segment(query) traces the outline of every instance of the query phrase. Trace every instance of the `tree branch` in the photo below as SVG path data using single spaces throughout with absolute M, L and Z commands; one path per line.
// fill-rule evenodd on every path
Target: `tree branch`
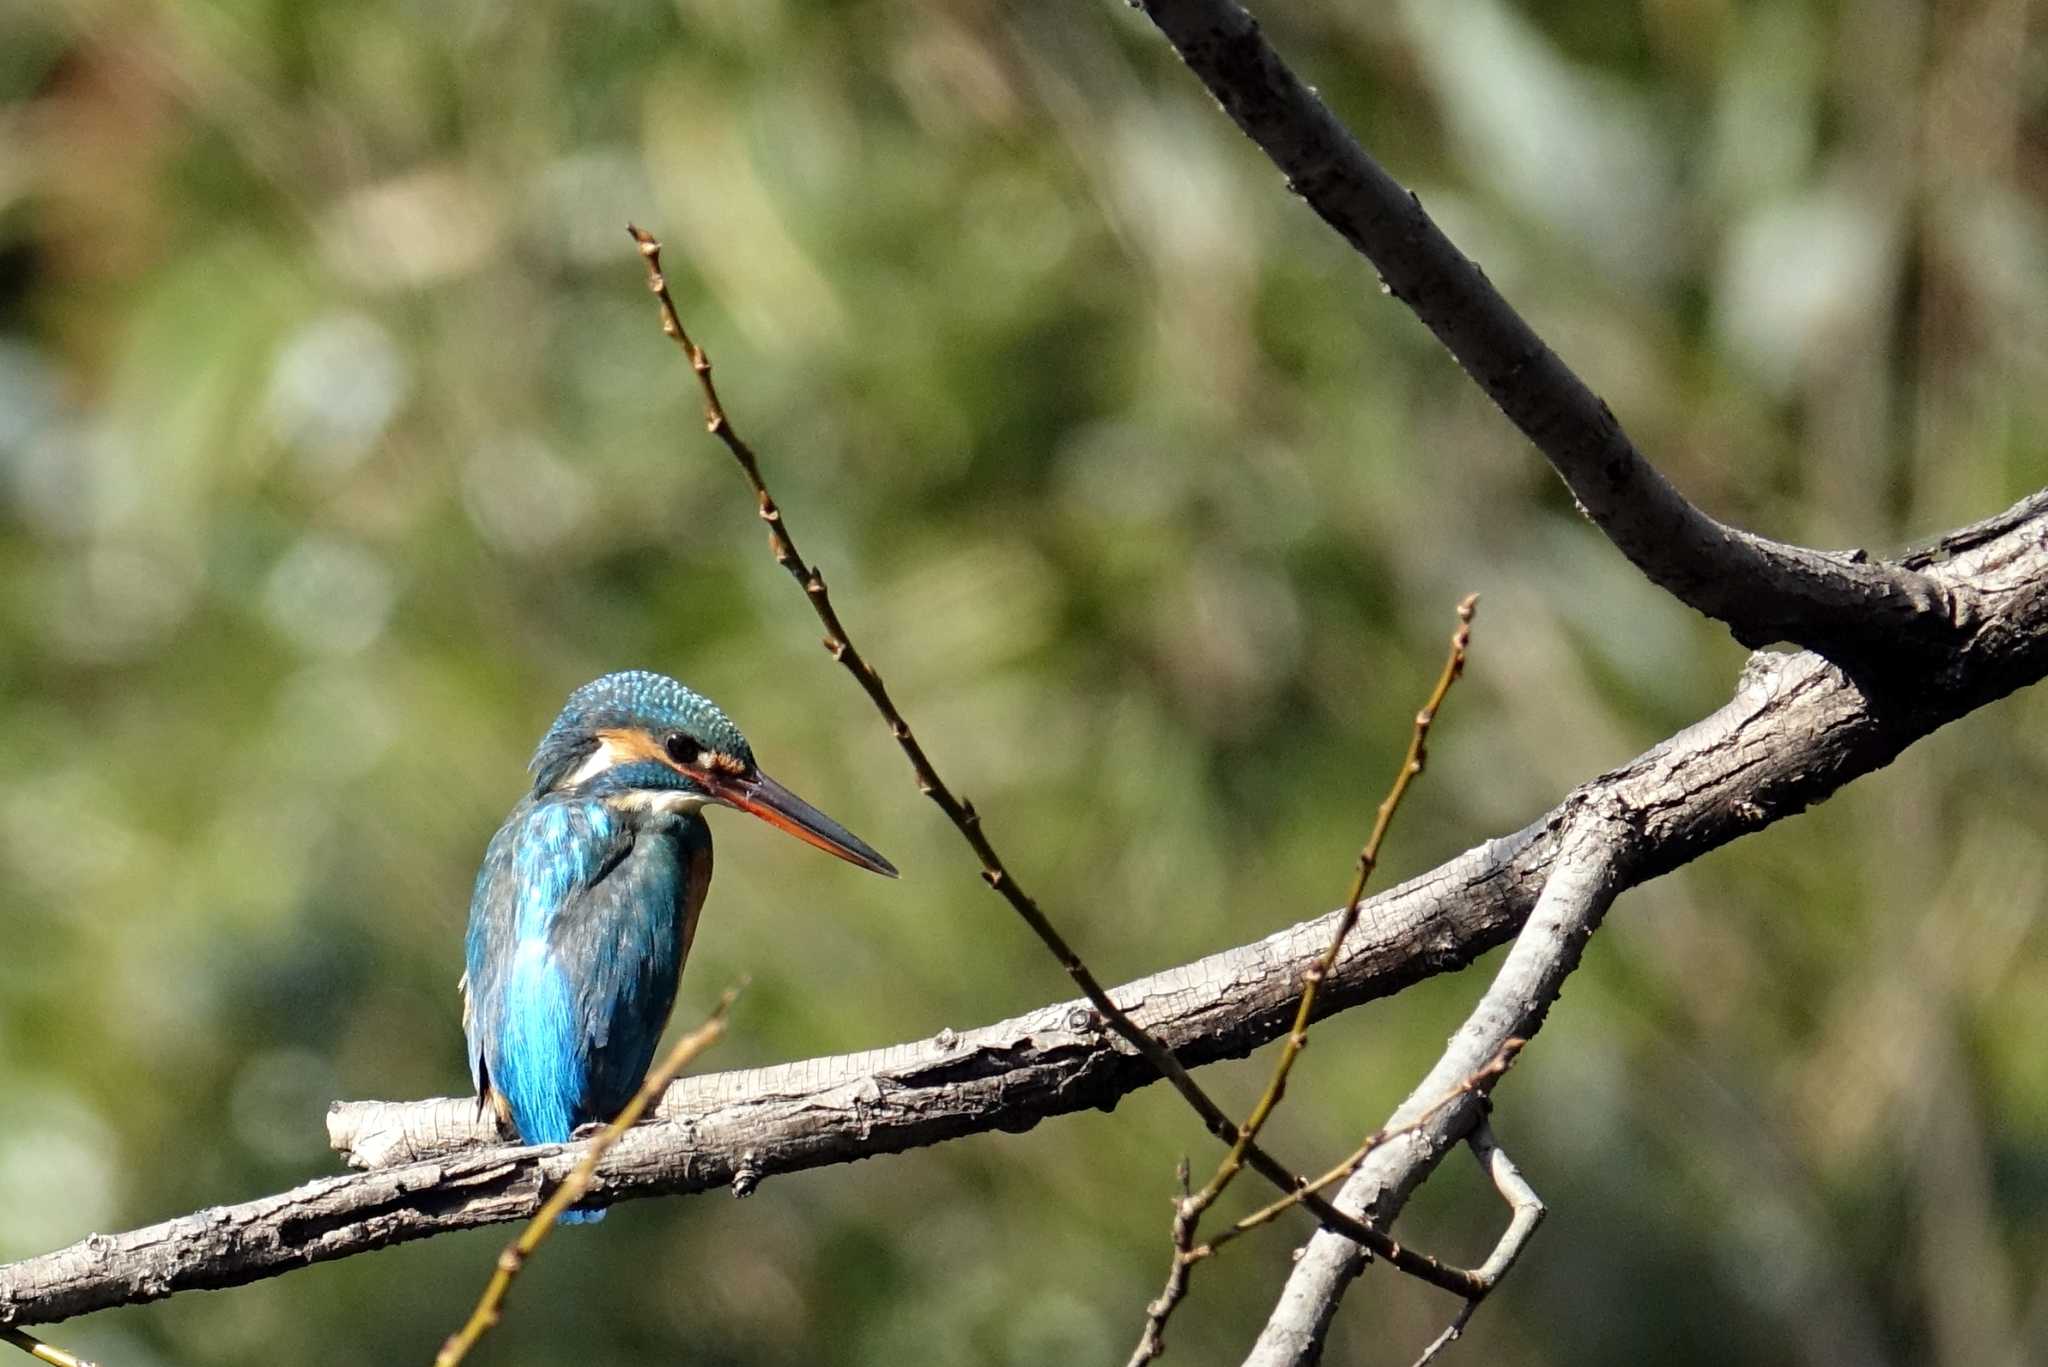
M 1396 1138 L 1376 1148 L 1340 1190 L 1337 1207 L 1383 1227 L 1391 1224 L 1409 1196 L 1483 1117 L 1484 1097 L 1463 1092 L 1446 1107 L 1439 1099 L 1514 1039 L 1532 1038 L 1618 891 L 1615 878 L 1618 862 L 1629 846 L 1629 824 L 1624 806 L 1588 800 L 1568 817 L 1540 899 L 1489 988 L 1429 1073 L 1386 1124 Z M 1295 1367 L 1317 1361 L 1342 1294 L 1364 1269 L 1366 1257 L 1357 1244 L 1318 1232 L 1291 1272 L 1274 1311 L 1247 1360 L 1247 1367 Z M 1484 1287 L 1466 1298 L 1467 1311 L 1491 1291 L 1510 1255 Z M 1468 1314 L 1462 1311 L 1453 1326 L 1461 1331 Z
M 1546 1207 L 1493 1136 L 1489 1121 L 1482 1115 L 1467 1139 L 1468 1145 L 1511 1211 L 1511 1219 L 1492 1252 L 1476 1272 L 1490 1292 L 1511 1269 L 1547 1213 Z M 1447 1347 L 1461 1337 L 1479 1303 L 1467 1299 L 1444 1331 L 1419 1356 L 1414 1367 L 1426 1367 Z
M 1318 998 L 1319 1013 L 1335 1012 L 1464 964 L 1516 932 L 1556 858 L 1556 832 L 1573 813 L 1593 807 L 1618 821 L 1610 886 L 1622 891 L 1818 802 L 1936 728 L 2048 673 L 2048 496 L 2038 496 L 1899 562 L 1984 603 L 1974 628 L 1934 671 L 1851 676 L 1813 654 L 1752 656 L 1730 703 L 1635 760 L 1585 785 L 1547 817 L 1371 900 Z M 728 1186 L 744 1192 L 764 1176 L 903 1150 L 992 1129 L 1024 1130 L 1048 1116 L 1110 1104 L 1158 1075 L 1075 1001 L 1044 1008 L 1000 1025 L 880 1051 L 683 1080 L 667 1094 L 657 1120 L 626 1134 L 601 1167 L 593 1191 L 607 1201 Z M 360 1162 L 397 1162 L 115 1236 L 97 1235 L 53 1253 L 0 1267 L 0 1325 L 43 1323 L 191 1289 L 227 1287 L 449 1230 L 531 1216 L 545 1190 L 569 1176 L 582 1147 L 449 1149 L 486 1140 L 469 1101 L 339 1106 L 330 1127 Z M 1240 1056 L 1286 1030 L 1302 973 L 1328 945 L 1336 914 L 1120 988 L 1112 995 L 1187 1064 Z
M 1789 640 L 1849 665 L 1890 661 L 1903 652 L 1937 656 L 1970 631 L 1975 604 L 1958 586 L 1898 564 L 1786 545 L 1726 526 L 1690 504 L 1640 453 L 1609 408 L 1541 339 L 1424 212 L 1418 200 L 1382 168 L 1267 44 L 1256 21 L 1233 0 L 1137 0 L 1141 7 L 1238 126 L 1286 175 L 1289 187 L 1378 269 L 1384 288 L 1413 310 L 1479 386 L 1549 460 L 1592 520 L 1645 576 L 1693 608 L 1727 624 L 1737 639 L 1752 648 Z
M 0 1341 L 20 1349 L 36 1359 L 50 1364 L 54 1367 L 95 1367 L 95 1365 L 24 1332 L 9 1328 L 0 1328 Z

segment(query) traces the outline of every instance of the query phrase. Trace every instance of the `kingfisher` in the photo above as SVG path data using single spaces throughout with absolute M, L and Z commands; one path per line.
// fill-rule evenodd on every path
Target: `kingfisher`
M 477 1100 L 528 1144 L 566 1142 L 583 1126 L 610 1121 L 641 1085 L 666 1024 L 712 874 L 712 838 L 701 809 L 714 804 L 743 810 L 841 859 L 892 878 L 898 871 L 879 852 L 762 772 L 744 735 L 714 703 L 670 677 L 647 670 L 606 675 L 575 690 L 540 742 L 530 766 L 534 782 L 489 843 L 475 884 L 466 938 L 466 970 L 460 983 L 468 1059 Z M 571 1210 L 564 1220 L 596 1221 L 603 1210 Z

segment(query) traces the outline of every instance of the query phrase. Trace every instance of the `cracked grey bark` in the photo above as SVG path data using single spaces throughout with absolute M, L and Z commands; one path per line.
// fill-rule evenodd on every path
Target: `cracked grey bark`
M 1629 763 L 1584 785 L 1547 817 L 1370 901 L 1322 998 L 1333 1012 L 1462 965 L 1513 935 L 1528 915 L 1556 855 L 1556 823 L 1588 805 L 1615 817 L 1612 886 L 1622 891 L 1821 800 L 1940 726 L 2048 673 L 2048 496 L 2038 496 L 1899 564 L 1982 603 L 1982 616 L 1935 668 L 1851 676 L 1812 653 L 1752 656 L 1729 704 Z M 873 1052 L 688 1079 L 672 1088 L 656 1122 L 638 1127 L 607 1157 L 595 1196 L 603 1202 L 751 1184 L 771 1175 L 913 1148 L 992 1129 L 1023 1130 L 1052 1115 L 1105 1105 L 1157 1078 L 1141 1060 L 1092 1027 L 1084 1003 L 1069 1001 L 979 1030 Z M 362 1162 L 391 1164 L 117 1235 L 95 1235 L 64 1250 L 0 1267 L 0 1324 L 36 1324 L 194 1289 L 234 1286 L 292 1269 L 457 1229 L 526 1217 L 575 1162 L 576 1148 L 480 1147 L 467 1102 L 343 1106 L 334 1125 Z M 1240 1055 L 1284 1030 L 1302 970 L 1327 943 L 1329 916 L 1116 990 L 1138 1019 L 1190 1063 Z
M 1692 505 L 1642 456 L 1607 405 L 1566 365 L 1424 212 L 1419 200 L 1376 162 L 1266 43 L 1255 20 L 1233 0 L 1136 0 L 1236 124 L 1285 173 L 1289 187 L 1378 269 L 1383 285 L 1428 327 L 1478 385 L 1551 462 L 1589 517 L 1647 578 L 1696 610 L 1725 623 L 1739 641 L 1754 648 L 1789 640 L 1850 666 L 1885 663 L 1903 653 L 1935 656 L 1969 632 L 1974 605 L 1965 591 L 1903 565 L 1779 543 L 1724 525 Z
M 1640 799 L 1594 784 L 1574 795 L 1585 803 L 1554 862 L 1541 900 L 1485 997 L 1421 1085 L 1387 1124 L 1394 1128 L 1444 1091 L 1512 1033 L 1533 1034 L 1620 887 L 1639 881 L 1629 867 L 1643 852 Z M 1364 1270 L 1366 1258 L 1358 1244 L 1326 1228 L 1317 1231 L 1293 1267 L 1245 1367 L 1308 1367 L 1320 1360 L 1328 1329 L 1346 1290 Z M 1901 558 L 1901 564 L 1939 579 L 1943 565 L 1962 574 L 1987 602 L 2030 616 L 2041 600 L 2044 532 L 2024 524 L 2048 506 L 2048 495 L 2037 495 L 1997 518 L 1954 534 L 1927 552 Z M 1384 1229 L 1397 1217 L 1407 1198 L 1483 1113 L 1475 1097 L 1435 1115 L 1430 1124 L 1375 1152 L 1347 1181 L 1333 1204 Z M 1961 679 L 1953 662 L 1928 676 L 1911 663 L 1886 676 L 1864 673 L 1867 706 L 1880 715 L 1901 715 L 1930 706 Z M 1462 1330 L 1479 1301 L 1472 1297 L 1424 1360 Z M 1998 651 L 2014 639 L 2010 621 L 1989 627 L 1984 644 Z M 1783 668 L 1773 656 L 1757 655 L 1746 674 Z M 1734 811 L 1745 820 L 1755 816 L 1750 799 L 1736 798 Z

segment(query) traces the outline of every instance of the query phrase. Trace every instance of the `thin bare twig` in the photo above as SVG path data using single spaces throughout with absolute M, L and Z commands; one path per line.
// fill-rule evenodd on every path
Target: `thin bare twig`
M 1487 1094 L 1512 1065 L 1527 1041 L 1520 1038 L 1509 1038 L 1489 1061 L 1456 1085 L 1408 1122 L 1375 1130 L 1346 1158 L 1310 1181 L 1306 1189 L 1320 1191 L 1353 1175 L 1372 1153 L 1395 1138 L 1414 1133 L 1434 1121 L 1443 1110 L 1466 1097 Z M 1245 1216 L 1194 1253 L 1203 1257 L 1274 1219 L 1299 1201 L 1298 1194 L 1279 1198 Z M 1484 1277 L 1484 1268 L 1475 1270 L 1475 1277 Z
M 1185 1296 L 1192 1266 L 1215 1255 L 1221 1248 L 1300 1204 L 1307 1195 L 1321 1190 L 1354 1173 L 1370 1154 L 1390 1140 L 1416 1131 L 1431 1122 L 1438 1112 L 1464 1097 L 1487 1092 L 1510 1067 L 1525 1041 L 1511 1038 L 1494 1057 L 1406 1124 L 1375 1130 L 1345 1160 L 1304 1185 L 1301 1190 L 1279 1198 L 1244 1217 L 1209 1242 L 1194 1243 L 1196 1213 L 1184 1188 L 1172 1230 L 1173 1258 L 1162 1294 L 1147 1305 L 1145 1328 L 1127 1363 L 1129 1367 L 1140 1367 L 1163 1353 L 1165 1324 Z
M 434 1360 L 434 1367 L 455 1367 L 501 1319 L 503 1303 L 513 1281 L 554 1228 L 560 1215 L 587 1194 L 603 1156 L 652 1106 L 678 1074 L 723 1034 L 727 1015 L 738 995 L 738 987 L 726 990 L 704 1023 L 678 1040 L 657 1067 L 650 1071 L 635 1095 L 605 1129 L 590 1140 L 582 1161 L 529 1221 L 517 1239 L 501 1250 L 491 1277 L 465 1325 L 445 1342 Z
M 1417 1359 L 1413 1367 L 1427 1367 L 1451 1344 L 1461 1337 L 1480 1301 L 1469 1299 L 1462 1304 L 1450 1323 L 1424 1350 Z
M 55 1367 L 95 1367 L 94 1363 L 80 1358 L 21 1330 L 10 1328 L 0 1328 L 0 1341 L 19 1348 L 30 1355 Z
M 635 225 L 627 225 L 647 268 L 649 288 L 658 301 L 663 330 L 682 349 L 702 390 L 707 430 L 728 448 L 756 496 L 759 516 L 769 526 L 772 554 L 803 589 L 826 633 L 822 644 L 854 677 L 884 720 L 911 765 L 920 791 L 937 805 L 976 854 L 984 881 L 1010 904 L 1076 983 L 1101 1019 L 1157 1069 L 1193 1109 L 1211 1134 L 1227 1146 L 1239 1143 L 1240 1129 L 1196 1082 L 1184 1066 L 1113 1001 L 1078 954 L 1009 871 L 986 834 L 978 811 L 946 786 L 874 668 L 854 646 L 832 603 L 822 574 L 801 557 L 779 507 L 764 482 L 756 454 L 734 429 L 715 388 L 709 356 L 687 334 L 661 268 L 659 240 Z M 1302 1202 L 1318 1219 L 1330 1223 L 1404 1272 L 1462 1296 L 1472 1285 L 1469 1273 L 1399 1244 L 1315 1195 Z M 1304 1180 L 1253 1142 L 1244 1146 L 1242 1159 L 1283 1192 L 1298 1190 Z
M 1426 765 L 1428 736 L 1441 706 L 1464 669 L 1478 594 L 1468 594 L 1457 606 L 1458 625 L 1451 638 L 1449 652 L 1434 687 L 1415 718 L 1408 748 L 1358 857 L 1347 900 L 1324 955 L 1306 970 L 1296 1012 L 1267 1086 L 1223 1159 L 1200 1191 L 1178 1198 L 1172 1228 L 1173 1259 L 1161 1294 L 1148 1304 L 1141 1337 L 1128 1360 L 1129 1367 L 1140 1367 L 1163 1352 L 1165 1324 L 1187 1290 L 1193 1263 L 1214 1251 L 1214 1242 L 1198 1251 L 1193 1244 L 1201 1218 L 1242 1170 L 1245 1154 L 1283 1098 L 1291 1071 L 1305 1044 L 1320 986 L 1334 967 L 1359 916 L 1365 892 L 1393 818 L 1412 783 Z M 1314 1195 L 1350 1170 L 1343 1167 L 1272 1202 L 1268 1219 Z
M 1472 1153 L 1512 1212 L 1510 1223 L 1477 1273 L 1489 1293 L 1506 1276 L 1546 1215 L 1547 1208 L 1494 1137 L 1489 1120 L 1483 1113 L 1466 1139 Z M 1450 1344 L 1460 1339 L 1484 1296 L 1467 1299 L 1444 1331 L 1420 1355 L 1413 1367 L 1426 1367 Z
M 1171 1231 L 1172 1253 L 1168 1273 L 1160 1295 L 1147 1305 L 1145 1322 L 1140 1339 L 1127 1361 L 1127 1367 L 1141 1367 L 1164 1351 L 1164 1328 L 1173 1311 L 1185 1296 L 1194 1262 L 1193 1243 L 1199 1212 L 1195 1207 L 1183 1179 Z M 1188 1165 L 1184 1158 L 1180 1170 L 1184 1180 Z
M 1392 821 L 1414 779 L 1423 772 L 1427 758 L 1427 740 L 1438 711 L 1464 670 L 1478 594 L 1467 594 L 1457 606 L 1458 625 L 1451 638 L 1448 656 L 1427 700 L 1414 719 L 1411 739 L 1396 777 L 1377 810 L 1374 824 L 1357 860 L 1355 873 L 1342 915 L 1324 957 L 1307 971 L 1293 1025 L 1285 1038 L 1269 1084 L 1246 1121 L 1239 1136 L 1206 1186 L 1194 1195 L 1198 1215 L 1217 1199 L 1241 1169 L 1245 1150 L 1257 1137 L 1284 1095 L 1288 1077 L 1305 1044 L 1319 988 L 1335 964 L 1352 929 L 1356 925 L 1368 881 L 1377 866 L 1380 851 Z

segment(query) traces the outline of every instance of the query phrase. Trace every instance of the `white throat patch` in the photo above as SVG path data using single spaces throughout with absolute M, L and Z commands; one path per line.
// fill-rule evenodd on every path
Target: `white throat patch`
M 700 794 L 671 790 L 636 790 L 619 795 L 611 800 L 612 804 L 626 809 L 654 813 L 684 814 L 698 811 L 709 800 Z
M 564 780 L 562 786 L 573 787 L 588 782 L 628 758 L 624 752 L 617 748 L 614 741 L 609 737 L 601 739 L 599 746 L 594 750 L 581 766 Z

